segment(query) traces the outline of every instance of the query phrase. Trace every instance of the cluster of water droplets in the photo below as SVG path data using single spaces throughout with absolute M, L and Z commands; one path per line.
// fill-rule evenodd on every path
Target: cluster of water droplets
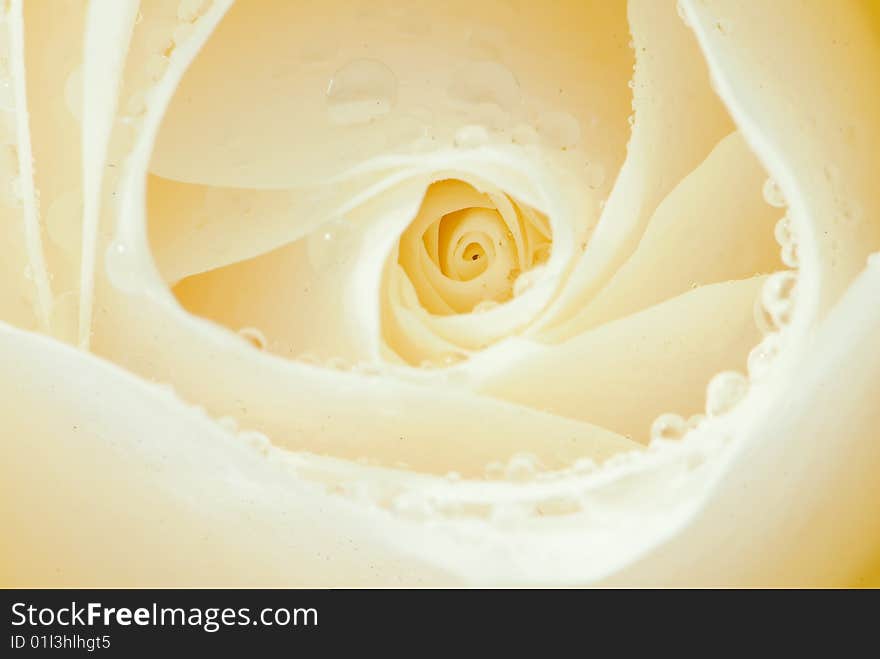
M 776 272 L 768 276 L 755 303 L 755 320 L 764 337 L 750 352 L 747 359 L 747 375 L 736 371 L 724 371 L 715 375 L 707 385 L 705 415 L 697 415 L 686 420 L 677 414 L 663 414 L 654 421 L 650 430 L 651 443 L 680 439 L 699 424 L 706 417 L 718 417 L 729 413 L 746 397 L 751 383 L 759 381 L 767 376 L 783 345 L 785 332 L 792 319 L 797 291 L 798 274 L 795 269 L 799 264 L 795 233 L 787 210 L 774 227 L 774 235 L 780 246 L 782 262 L 793 269 Z M 787 209 L 787 201 L 775 180 L 768 178 L 764 183 L 762 191 L 765 202 L 774 208 Z
M 343 128 L 376 123 L 376 131 L 384 134 L 388 146 L 395 149 L 422 149 L 427 145 L 438 148 L 478 149 L 486 145 L 516 145 L 533 153 L 539 144 L 545 152 L 570 151 L 583 144 L 583 127 L 581 121 L 565 108 L 555 107 L 536 108 L 528 102 L 516 73 L 502 61 L 507 47 L 507 35 L 502 28 L 478 25 L 471 28 L 460 51 L 463 59 L 451 67 L 448 79 L 434 98 L 408 99 L 400 83 L 400 75 L 389 62 L 376 57 L 354 57 L 336 66 L 325 86 L 325 108 L 329 123 Z M 404 12 L 389 17 L 383 9 L 369 8 L 363 20 L 381 19 L 384 26 L 398 24 L 404 34 L 425 34 L 430 24 L 413 33 L 413 21 L 403 20 Z M 605 167 L 597 160 L 581 158 L 586 182 L 591 189 L 601 188 L 606 180 Z M 338 49 L 307 44 L 303 57 L 304 65 L 329 63 L 338 56 Z M 457 116 L 459 124 L 447 135 L 434 116 L 435 106 L 445 106 L 444 116 Z
M 382 365 L 376 362 L 370 361 L 352 361 L 340 356 L 336 356 L 327 358 L 323 358 L 312 352 L 301 352 L 293 360 L 299 363 L 328 369 L 341 372 L 348 372 L 354 374 L 365 376 L 375 376 L 380 375 L 383 371 Z

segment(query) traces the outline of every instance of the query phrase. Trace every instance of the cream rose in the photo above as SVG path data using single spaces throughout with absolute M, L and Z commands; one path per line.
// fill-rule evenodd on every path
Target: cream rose
M 345 585 L 438 584 L 835 585 L 877 583 L 880 560 L 880 200 L 874 179 L 880 160 L 880 18 L 870 2 L 687 0 L 516 2 L 101 0 L 34 3 L 11 0 L 4 12 L 0 50 L 7 191 L 0 299 L 3 420 L 3 582 L 12 585 Z

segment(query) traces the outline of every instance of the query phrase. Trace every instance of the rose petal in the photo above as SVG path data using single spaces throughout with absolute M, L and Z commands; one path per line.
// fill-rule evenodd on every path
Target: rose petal
M 653 215 L 635 252 L 614 275 L 607 285 L 579 314 L 549 335 L 560 339 L 632 313 L 684 292 L 695 286 L 743 278 L 784 268 L 779 259 L 779 246 L 773 238 L 773 226 L 783 212 L 768 205 L 761 194 L 766 175 L 738 132 L 721 141 L 704 161 L 661 202 Z
M 572 316 L 589 301 L 633 252 L 658 204 L 683 178 L 705 158 L 718 141 L 732 130 L 730 119 L 711 88 L 705 67 L 694 39 L 682 24 L 672 2 L 657 3 L 652 0 L 639 0 L 628 3 L 628 13 L 636 57 L 633 95 L 634 123 L 625 161 L 597 226 L 576 269 L 543 324 L 563 321 Z
M 687 415 L 701 411 L 706 384 L 713 375 L 723 370 L 742 369 L 747 353 L 761 338 L 754 322 L 754 302 L 763 280 L 759 278 L 704 286 L 637 313 L 603 325 L 559 344 L 523 346 L 509 364 L 499 366 L 480 385 L 480 391 L 573 418 L 587 420 L 641 441 L 645 441 L 652 421 L 663 412 L 675 412 Z

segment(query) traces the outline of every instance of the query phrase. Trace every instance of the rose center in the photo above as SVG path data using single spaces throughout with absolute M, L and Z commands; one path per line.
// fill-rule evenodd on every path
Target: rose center
M 552 244 L 549 223 L 544 216 L 500 191 L 480 191 L 461 180 L 449 179 L 434 183 L 428 190 L 418 213 L 401 237 L 398 252 L 398 262 L 413 288 L 422 306 L 433 315 L 469 314 L 480 304 L 505 302 L 515 296 L 524 287 L 515 285 L 517 279 L 548 258 Z

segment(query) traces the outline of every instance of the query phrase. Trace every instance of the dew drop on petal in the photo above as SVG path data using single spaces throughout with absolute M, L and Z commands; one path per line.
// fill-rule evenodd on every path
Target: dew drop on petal
M 792 244 L 794 242 L 794 238 L 791 227 L 791 223 L 789 218 L 786 214 L 777 222 L 774 228 L 774 236 L 778 244 L 782 247 Z
M 749 377 L 754 380 L 759 380 L 766 376 L 781 347 L 781 341 L 779 333 L 772 333 L 765 336 L 763 340 L 750 351 L 747 361 L 747 366 Z
M 517 481 L 525 481 L 534 478 L 538 470 L 539 463 L 538 459 L 535 455 L 528 453 L 517 453 L 512 456 L 505 467 L 504 475 L 507 479 Z
M 740 373 L 732 371 L 726 371 L 716 374 L 709 383 L 707 388 L 706 411 L 709 416 L 718 416 L 730 411 L 743 399 L 748 390 L 748 379 Z
M 131 250 L 123 242 L 115 241 L 109 245 L 105 254 L 105 267 L 108 277 L 113 285 L 120 290 L 129 291 L 137 290 L 141 285 L 141 280 L 137 273 L 136 265 L 132 257 Z
M 181 0 L 177 9 L 177 16 L 179 20 L 189 22 L 195 21 L 206 9 L 206 7 L 208 0 Z
M 781 254 L 781 259 L 785 265 L 794 268 L 798 267 L 800 262 L 798 248 L 796 242 L 790 242 L 782 247 Z
M 681 438 L 685 433 L 687 429 L 686 422 L 680 415 L 668 413 L 657 417 L 653 423 L 650 430 L 650 437 L 652 441 L 657 440 L 672 440 Z
M 340 125 L 350 125 L 364 123 L 388 114 L 394 106 L 397 96 L 398 80 L 394 73 L 388 66 L 377 60 L 369 59 L 358 59 L 346 64 L 333 75 L 326 92 L 326 104 L 328 116 L 333 123 Z
M 764 199 L 768 204 L 774 207 L 783 208 L 786 206 L 786 202 L 781 190 L 775 180 L 769 177 L 765 182 L 762 190 Z
M 777 327 L 783 326 L 789 322 L 794 303 L 794 298 L 797 281 L 797 275 L 790 270 L 771 274 L 764 283 L 761 293 L 761 303 Z
M 332 264 L 334 257 L 338 255 L 340 242 L 346 239 L 346 232 L 349 227 L 345 220 L 335 219 L 324 223 L 306 237 L 306 251 L 308 259 L 313 268 L 319 271 L 326 268 Z

